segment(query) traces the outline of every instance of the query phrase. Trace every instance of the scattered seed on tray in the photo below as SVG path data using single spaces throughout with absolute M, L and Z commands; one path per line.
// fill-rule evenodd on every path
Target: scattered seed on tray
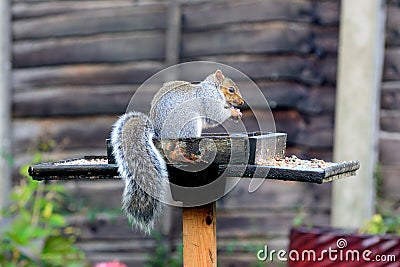
M 79 159 L 70 161 L 62 162 L 58 162 L 54 164 L 56 165 L 93 165 L 108 164 L 108 160 L 106 159 L 99 158 L 96 158 L 92 159 Z
M 318 159 L 304 160 L 298 158 L 294 155 L 290 156 L 292 157 L 288 157 L 282 158 L 276 157 L 272 159 L 261 159 L 257 160 L 256 164 L 258 165 L 267 166 L 277 167 L 298 168 L 298 169 L 315 168 L 324 169 L 332 165 L 333 165 L 333 163 Z

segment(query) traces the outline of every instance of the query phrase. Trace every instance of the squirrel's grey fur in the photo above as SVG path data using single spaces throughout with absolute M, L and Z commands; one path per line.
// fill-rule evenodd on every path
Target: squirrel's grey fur
M 121 117 L 115 124 L 111 136 L 111 141 L 113 148 L 113 152 L 118 168 L 118 172 L 125 182 L 125 186 L 122 198 L 122 210 L 129 220 L 141 230 L 148 234 L 154 226 L 155 221 L 161 210 L 161 203 L 154 196 L 163 199 L 168 182 L 168 175 L 165 161 L 153 144 L 152 139 L 154 132 L 152 124 L 148 118 L 144 114 L 137 112 L 129 112 Z
M 202 129 L 207 127 L 206 121 L 215 121 L 214 126 L 224 121 L 231 116 L 231 111 L 226 103 L 224 95 L 219 89 L 219 85 L 214 74 L 210 74 L 206 79 L 198 84 L 193 84 L 183 81 L 174 81 L 165 83 L 161 89 L 156 94 L 153 99 L 149 116 L 154 125 L 156 137 L 167 138 L 177 138 L 200 137 Z
M 124 115 L 114 124 L 111 136 L 111 141 L 118 171 L 125 183 L 125 187 L 122 199 L 122 210 L 134 225 L 147 234 L 152 229 L 161 210 L 161 204 L 159 200 L 165 196 L 168 184 L 168 175 L 165 161 L 155 147 L 152 140 L 153 136 L 163 138 L 199 137 L 205 125 L 203 119 L 207 118 L 221 123 L 232 115 L 232 110 L 227 106 L 224 95 L 219 89 L 218 81 L 215 77 L 217 73 L 223 75 L 218 70 L 215 74 L 211 74 L 200 84 L 195 85 L 182 81 L 176 81 L 164 83 L 163 87 L 157 92 L 152 101 L 149 117 L 139 112 L 130 112 Z

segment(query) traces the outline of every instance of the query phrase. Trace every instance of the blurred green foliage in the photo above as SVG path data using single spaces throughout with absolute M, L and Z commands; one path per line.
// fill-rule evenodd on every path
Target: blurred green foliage
M 377 213 L 372 216 L 359 231 L 360 233 L 371 234 L 395 234 L 400 235 L 400 216 L 397 211 L 399 206 L 400 200 L 398 199 L 392 199 L 384 195 L 383 186 L 382 166 L 378 162 L 374 175 L 377 191 L 377 203 L 376 207 Z
M 11 194 L 11 202 L 8 208 L 2 211 L 2 218 L 0 222 L 0 266 L 9 267 L 50 267 L 65 266 L 69 267 L 82 266 L 88 266 L 84 254 L 79 248 L 74 245 L 75 239 L 73 235 L 74 229 L 66 225 L 66 220 L 59 212 L 63 202 L 64 188 L 59 184 L 46 184 L 42 182 L 33 181 L 28 174 L 29 164 L 21 167 L 20 172 L 23 178 L 18 186 L 16 186 Z M 42 158 L 40 153 L 36 153 L 32 162 L 33 164 L 41 162 Z
M 178 253 L 177 257 L 173 257 L 170 252 L 167 245 L 164 240 L 162 234 L 156 231 L 152 231 L 152 236 L 156 244 L 154 253 L 152 253 L 147 256 L 147 260 L 144 267 L 162 267 L 166 266 L 171 267 L 176 267 L 183 266 L 183 247 L 181 243 L 177 245 L 176 250 Z
M 371 234 L 395 234 L 400 235 L 400 216 L 391 215 L 387 215 L 375 214 L 370 218 L 362 229 L 360 229 L 360 233 Z

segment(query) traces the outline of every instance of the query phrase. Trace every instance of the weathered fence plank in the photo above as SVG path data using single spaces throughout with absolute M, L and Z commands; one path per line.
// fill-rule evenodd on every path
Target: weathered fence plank
M 383 83 L 381 91 L 381 107 L 382 109 L 393 110 L 400 110 L 400 82 L 394 81 L 396 82 L 389 82 Z
M 16 41 L 26 39 L 66 37 L 71 36 L 75 37 L 96 34 L 125 32 L 147 30 L 164 30 L 166 27 L 166 9 L 165 5 L 154 6 L 154 5 L 139 6 L 120 7 L 112 7 L 105 9 L 96 9 L 88 11 L 78 11 L 71 13 L 54 16 L 48 16 L 39 19 L 17 20 L 13 25 L 13 36 Z
M 289 208 L 298 203 L 302 205 L 306 208 L 315 209 L 329 209 L 330 203 L 329 199 L 321 198 L 324 194 L 329 194 L 330 186 L 326 184 L 315 186 L 309 184 L 297 183 L 290 183 L 279 181 L 265 181 L 265 186 L 260 187 L 257 191 L 253 192 L 251 199 L 247 196 L 250 180 L 242 179 L 236 187 L 223 198 L 219 204 L 218 211 L 224 212 L 224 211 L 232 216 L 247 212 L 253 214 L 259 209 L 265 211 L 257 215 L 268 216 L 269 213 L 275 213 L 280 211 L 283 213 L 294 211 Z M 320 199 L 316 202 L 314 199 Z M 236 214 L 235 210 L 240 212 Z M 278 194 L 275 192 L 281 192 Z M 309 192 L 306 194 L 303 192 Z
M 382 131 L 396 132 L 400 132 L 400 111 L 398 110 L 381 110 L 380 115 L 380 127 Z
M 319 60 L 312 57 L 303 57 L 292 55 L 290 56 L 286 55 L 284 56 L 258 56 L 257 59 L 240 60 L 220 59 L 217 57 L 215 60 L 229 65 L 240 70 L 249 75 L 250 78 L 255 80 L 264 79 L 262 80 L 268 79 L 274 81 L 293 81 L 310 85 L 335 84 L 336 80 L 336 58 L 332 57 L 327 57 L 322 60 Z
M 386 40 L 386 46 L 399 46 L 400 44 L 400 8 L 396 6 L 388 5 L 387 9 Z
M 274 54 L 285 53 L 295 53 L 306 54 L 311 51 L 312 41 L 312 31 L 310 27 L 297 24 L 275 23 L 271 23 L 259 28 L 241 29 L 232 29 L 214 30 L 206 32 L 183 33 L 182 54 L 183 57 L 189 57 L 241 53 L 270 53 Z
M 129 101 L 135 92 L 133 86 L 121 87 L 114 88 L 112 86 L 100 88 L 68 88 L 58 89 L 52 88 L 43 90 L 29 91 L 14 94 L 13 109 L 13 115 L 17 117 L 38 117 L 61 116 L 72 116 L 95 115 L 118 114 L 124 113 L 129 103 Z M 148 98 L 144 103 L 150 104 L 153 95 L 151 91 Z
M 380 149 L 379 153 L 380 153 L 379 157 L 381 165 L 397 165 L 400 161 L 400 133 L 381 132 L 380 135 Z
M 383 178 L 382 181 L 382 187 L 380 188 L 385 198 L 393 198 L 398 199 L 400 196 L 400 190 L 398 189 L 399 179 L 400 167 L 397 165 L 387 166 L 383 165 L 382 167 L 381 165 L 381 174 Z
M 185 30 L 190 30 L 219 27 L 222 25 L 227 25 L 244 22 L 254 22 L 278 20 L 286 21 L 284 20 L 303 22 L 311 22 L 311 16 L 312 4 L 308 1 L 277 1 L 269 0 L 265 1 L 255 0 L 251 1 L 230 1 L 214 4 L 216 3 L 209 2 L 211 3 L 187 5 L 183 8 L 184 23 L 183 25 Z
M 333 87 L 316 87 L 312 89 L 300 85 L 295 83 L 281 82 L 270 82 L 268 83 L 260 83 L 259 87 L 268 101 L 270 106 L 273 110 L 286 109 L 292 109 L 300 111 L 302 114 L 315 115 L 329 113 L 333 113 L 334 109 L 335 91 Z M 254 102 L 257 103 L 257 100 L 249 99 Z M 262 107 L 261 105 L 256 107 Z
M 105 0 L 92 1 L 88 0 L 84 1 L 14 1 L 12 8 L 12 15 L 15 20 L 22 19 L 49 16 L 51 15 L 66 14 L 86 10 L 106 9 L 110 8 L 123 7 L 128 7 L 132 6 L 132 1 L 118 0 L 109 1 Z
M 81 65 L 75 65 L 55 67 L 46 67 L 23 69 L 14 69 L 13 73 L 13 84 L 14 88 L 19 89 L 38 87 L 43 87 L 67 85 L 76 85 L 80 86 L 85 85 L 140 84 L 153 75 L 162 69 L 163 65 L 159 62 L 147 62 L 145 63 L 133 63 L 108 65 L 104 64 L 98 65 L 93 64 Z
M 294 1 L 286 0 L 282 1 L 272 0 L 252 0 L 250 1 L 226 1 L 219 3 L 212 2 L 199 4 L 185 5 L 183 10 L 184 20 L 184 30 L 188 31 L 207 28 L 213 28 L 224 26 L 228 26 L 237 23 L 246 23 L 272 21 L 288 21 L 308 23 L 316 23 L 322 25 L 337 25 L 339 14 L 339 7 L 338 2 L 331 2 L 313 3 L 309 1 L 298 0 Z
M 396 81 L 400 80 L 400 47 L 387 47 L 385 51 L 384 67 L 383 72 L 383 79 L 386 81 Z
M 90 149 L 99 148 L 104 149 L 104 155 L 105 153 L 105 138 L 108 138 L 113 124 L 117 118 L 117 116 L 99 116 L 95 117 L 71 118 L 45 119 L 16 119 L 13 123 L 13 132 L 15 133 L 13 137 L 14 151 L 17 154 L 32 151 L 37 151 L 39 148 L 39 144 L 50 140 L 55 143 L 57 147 L 67 150 Z
M 13 63 L 14 67 L 28 67 L 50 65 L 55 65 L 77 63 L 94 63 L 98 62 L 105 63 L 134 61 L 135 60 L 160 60 L 164 59 L 165 53 L 164 41 L 165 37 L 165 33 L 155 32 L 137 32 L 133 34 L 123 34 L 108 36 L 100 36 L 88 38 L 41 41 L 33 42 L 18 42 L 14 44 L 13 55 Z

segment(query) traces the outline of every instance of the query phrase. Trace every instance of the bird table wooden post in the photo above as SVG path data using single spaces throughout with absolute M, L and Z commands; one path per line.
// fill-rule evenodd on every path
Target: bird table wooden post
M 216 211 L 216 200 L 224 194 L 226 180 L 230 177 L 257 178 L 315 183 L 319 184 L 348 176 L 354 175 L 359 166 L 358 161 L 353 161 L 338 163 L 320 164 L 318 160 L 307 161 L 309 165 L 295 157 L 291 157 L 285 166 L 286 133 L 253 133 L 246 135 L 231 135 L 211 134 L 197 138 L 193 138 L 165 141 L 174 143 L 171 147 L 181 143 L 183 153 L 192 156 L 206 151 L 207 145 L 200 149 L 201 143 L 214 144 L 208 147 L 216 148 L 215 156 L 207 168 L 194 172 L 188 172 L 178 164 L 168 163 L 168 169 L 171 191 L 174 201 L 181 201 L 183 205 L 183 259 L 185 267 L 198 266 L 217 266 Z M 118 170 L 111 152 L 112 148 L 108 144 L 107 149 L 107 156 L 89 156 L 79 159 L 73 159 L 56 162 L 33 165 L 29 169 L 29 174 L 36 180 L 95 179 L 112 179 L 119 178 Z M 278 164 L 256 164 L 271 157 Z M 157 148 L 164 154 L 160 140 L 154 140 Z M 211 201 L 199 201 L 199 196 L 205 197 Z M 202 190 L 210 184 L 212 190 Z M 269 153 L 273 151 L 273 158 Z
M 183 208 L 183 262 L 185 267 L 211 266 L 217 266 L 217 249 L 216 226 L 216 202 L 212 202 L 212 203 L 197 207 L 187 207 Z

